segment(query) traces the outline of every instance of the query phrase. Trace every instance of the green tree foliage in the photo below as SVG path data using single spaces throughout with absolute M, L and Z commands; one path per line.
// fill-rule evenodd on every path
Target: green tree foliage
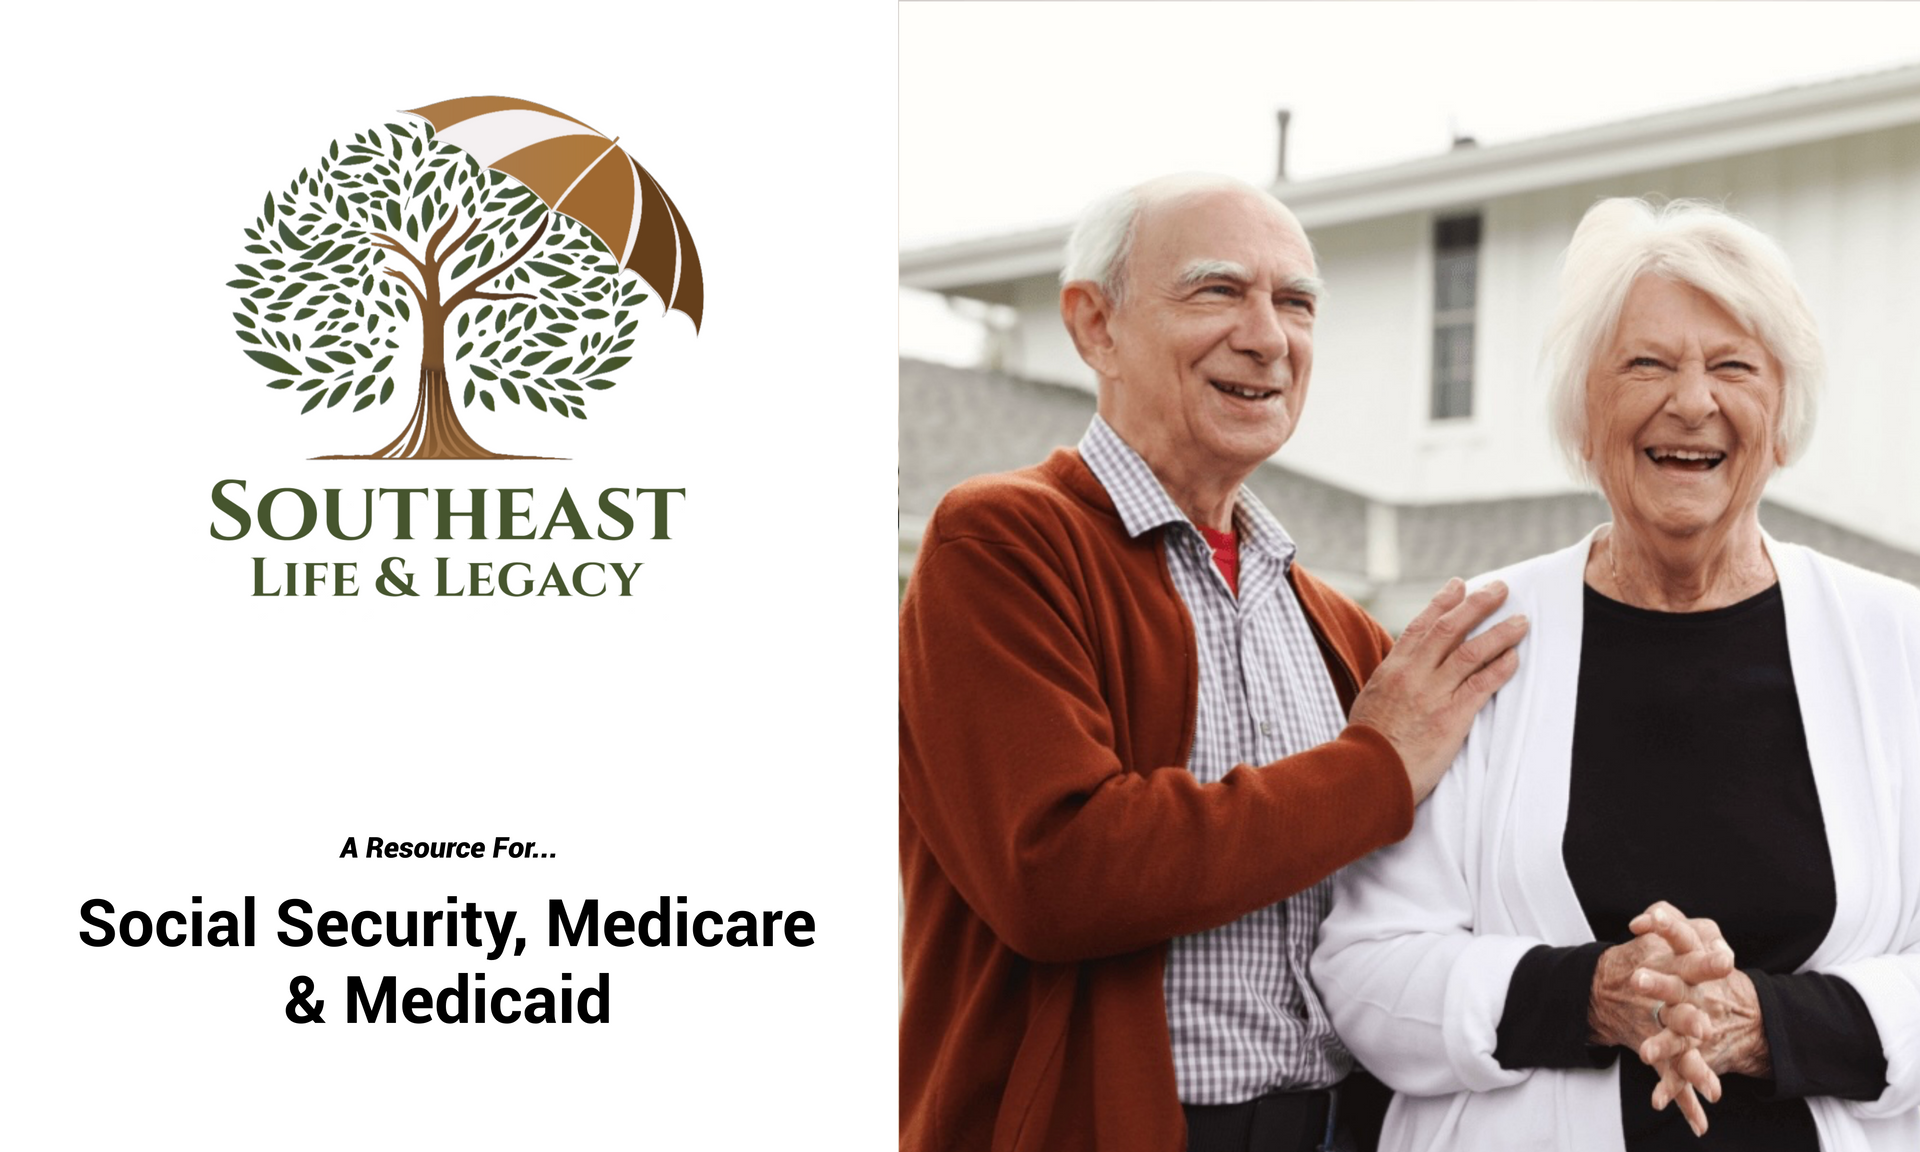
M 495 408 L 495 395 L 565 417 L 583 418 L 589 392 L 613 387 L 637 326 L 632 308 L 647 298 L 637 277 L 623 271 L 602 240 L 563 214 L 551 213 L 531 190 L 504 174 L 484 169 L 460 148 L 437 142 L 431 126 L 417 121 L 410 126 L 390 123 L 333 143 L 319 162 L 265 198 L 231 287 L 239 292 L 238 335 L 249 357 L 274 375 L 266 387 L 308 394 L 302 414 L 355 397 L 353 411 L 388 402 L 394 394 L 399 331 L 420 309 L 407 288 L 381 273 L 388 253 L 373 242 L 385 235 L 423 259 L 426 240 L 453 215 L 480 222 L 455 254 L 450 254 L 440 298 L 450 297 L 466 275 L 489 270 L 548 222 L 543 241 L 481 286 L 492 293 L 527 293 L 530 299 L 468 302 L 447 318 L 447 369 L 466 368 L 462 405 Z

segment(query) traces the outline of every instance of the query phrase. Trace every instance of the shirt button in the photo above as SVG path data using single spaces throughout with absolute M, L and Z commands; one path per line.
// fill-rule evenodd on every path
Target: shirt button
M 1263 735 L 1272 735 L 1272 724 L 1269 722 L 1262 722 L 1260 726 L 1260 730 Z

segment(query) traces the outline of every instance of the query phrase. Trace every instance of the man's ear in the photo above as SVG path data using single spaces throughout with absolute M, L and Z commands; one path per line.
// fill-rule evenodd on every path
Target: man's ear
M 1103 379 L 1114 374 L 1109 370 L 1114 352 L 1110 323 L 1114 307 L 1106 295 L 1095 282 L 1082 280 L 1068 283 L 1062 288 L 1060 300 L 1061 318 L 1081 358 Z

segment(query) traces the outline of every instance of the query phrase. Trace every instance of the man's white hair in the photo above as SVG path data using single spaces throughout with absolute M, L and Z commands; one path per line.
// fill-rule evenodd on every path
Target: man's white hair
M 1097 200 L 1082 211 L 1068 240 L 1061 277 L 1062 285 L 1078 281 L 1094 281 L 1111 302 L 1119 304 L 1125 296 L 1126 266 L 1135 237 L 1138 219 L 1145 210 L 1198 193 L 1230 190 L 1250 192 L 1267 199 L 1279 213 L 1286 213 L 1284 206 L 1268 192 L 1233 177 L 1209 173 L 1191 172 L 1156 178 Z
M 1798 457 L 1810 439 L 1826 369 L 1818 329 L 1778 244 L 1750 224 L 1715 205 L 1695 200 L 1676 200 L 1657 206 L 1638 198 L 1613 198 L 1597 202 L 1580 221 L 1564 258 L 1558 308 L 1544 349 L 1550 377 L 1549 411 L 1555 439 L 1575 476 L 1596 483 L 1595 469 L 1581 451 L 1587 439 L 1586 390 L 1590 370 L 1615 334 L 1627 295 L 1636 277 L 1650 273 L 1694 288 L 1715 300 L 1736 322 L 1761 341 L 1780 365 L 1783 402 L 1776 443 L 1786 464 Z

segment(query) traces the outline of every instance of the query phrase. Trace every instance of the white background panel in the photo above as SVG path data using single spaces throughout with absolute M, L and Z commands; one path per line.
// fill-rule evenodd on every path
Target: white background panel
M 749 1147 L 812 1131 L 804 1145 L 882 1146 L 894 1139 L 895 19 L 891 3 L 805 5 L 492 5 L 34 9 L 10 23 L 6 421 L 5 834 L 14 859 L 0 930 L 8 981 L 6 1145 L 21 1148 Z M 698 246 L 707 285 L 703 330 L 647 301 L 619 386 L 592 395 L 584 424 L 512 406 L 461 410 L 468 431 L 492 449 L 565 458 L 523 462 L 334 462 L 312 455 L 375 451 L 406 423 L 412 369 L 389 405 L 309 413 L 241 354 L 227 286 L 263 197 L 351 134 L 433 101 L 496 92 L 536 100 L 615 133 L 677 201 Z M 603 487 L 677 487 L 669 541 L 395 541 L 385 511 L 367 540 L 213 540 L 210 489 L 222 478 L 310 491 L 375 487 L 529 487 L 537 523 L 565 487 L 588 509 Z M 518 987 L 609 973 L 614 1021 L 604 1026 L 346 1024 L 346 974 L 441 987 L 463 970 Z M 664 893 L 713 909 L 808 909 L 818 943 L 807 949 L 547 949 L 547 898 L 646 910 Z M 300 896 L 321 909 L 437 909 L 452 895 L 519 916 L 527 953 L 490 963 L 472 949 L 288 948 L 273 940 L 278 902 Z M 632 598 L 385 598 L 373 590 L 380 557 L 431 561 L 641 562 Z M 259 898 L 255 949 L 83 947 L 79 906 L 93 896 L 147 911 L 187 908 L 196 894 L 210 911 Z M 345 837 L 532 839 L 554 859 L 441 862 L 337 860 Z M 361 562 L 357 598 L 252 598 L 254 557 Z M 294 1026 L 282 1012 L 293 976 L 312 977 L 330 1023 Z M 798 44 L 833 44 L 832 68 Z

